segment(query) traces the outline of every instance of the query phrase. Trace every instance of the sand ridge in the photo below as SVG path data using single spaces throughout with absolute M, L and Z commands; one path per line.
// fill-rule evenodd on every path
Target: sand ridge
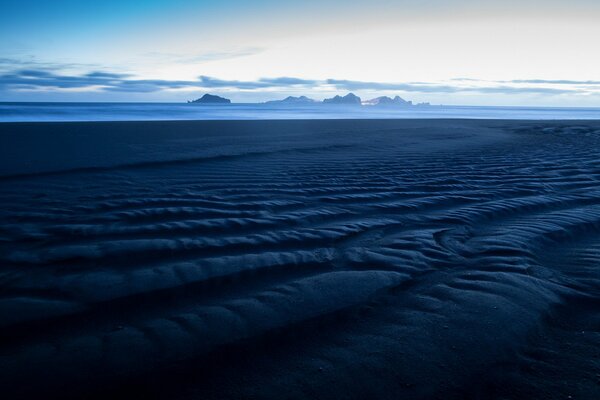
M 600 242 L 600 122 L 572 121 L 415 120 L 331 121 L 238 121 L 0 124 L 0 329 L 0 385 L 11 398 L 26 398 L 44 393 L 47 397 L 116 397 L 127 394 L 153 398 L 445 398 L 597 398 L 600 348 L 599 280 Z

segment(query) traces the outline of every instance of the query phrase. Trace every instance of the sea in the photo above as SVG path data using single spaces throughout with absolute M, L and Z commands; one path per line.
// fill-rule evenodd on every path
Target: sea
M 600 120 L 600 108 L 519 107 L 465 106 L 436 106 L 394 107 L 325 105 L 321 104 L 300 106 L 261 104 L 242 104 L 216 105 L 178 103 L 46 103 L 0 102 L 0 122 L 40 122 L 63 121 L 137 121 L 160 120 L 243 120 L 262 119 L 266 120 L 279 119 L 447 119 L 510 119 L 533 120 Z

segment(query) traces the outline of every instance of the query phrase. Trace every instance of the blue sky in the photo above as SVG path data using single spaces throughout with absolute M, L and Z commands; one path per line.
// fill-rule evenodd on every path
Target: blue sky
M 208 92 L 224 95 L 236 101 L 252 102 L 303 94 L 319 99 L 351 90 L 364 98 L 396 94 L 411 100 L 447 104 L 600 106 L 600 55 L 596 49 L 600 31 L 600 3 L 592 0 L 478 0 L 377 0 L 356 2 L 333 0 L 276 1 L 268 0 L 243 1 L 239 0 L 202 1 L 180 0 L 119 1 L 33 0 L 3 0 L 0 8 L 0 101 L 184 101 Z

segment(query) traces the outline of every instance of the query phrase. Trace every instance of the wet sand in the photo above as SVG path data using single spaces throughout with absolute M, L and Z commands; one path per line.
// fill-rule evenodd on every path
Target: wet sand
M 53 123 L 0 123 L 0 386 L 7 399 L 20 398 L 317 399 L 532 399 L 598 399 L 600 390 L 600 121 L 424 120 L 224 121 Z

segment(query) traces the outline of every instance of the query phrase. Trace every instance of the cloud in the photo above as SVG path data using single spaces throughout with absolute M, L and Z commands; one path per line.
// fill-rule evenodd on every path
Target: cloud
M 82 88 L 100 86 L 110 87 L 119 85 L 126 81 L 127 75 L 123 74 L 108 73 L 97 71 L 78 76 L 59 75 L 49 70 L 41 69 L 24 69 L 11 73 L 0 75 L 0 88 L 33 89 L 39 88 L 40 89 L 54 88 L 63 89 Z
M 552 81 L 544 80 L 482 81 L 467 78 L 462 78 L 449 81 L 451 83 L 425 83 L 421 82 L 393 83 L 333 79 L 315 80 L 290 77 L 261 78 L 256 80 L 243 81 L 237 80 L 225 80 L 207 76 L 200 76 L 194 80 L 139 79 L 129 74 L 97 70 L 77 75 L 58 74 L 54 69 L 42 68 L 23 68 L 0 75 L 0 89 L 7 93 L 13 90 L 56 90 L 73 89 L 110 92 L 146 93 L 177 89 L 217 90 L 221 89 L 247 91 L 259 91 L 269 89 L 285 90 L 302 88 L 308 90 L 325 89 L 345 91 L 399 91 L 404 92 L 450 94 L 459 93 L 555 95 L 567 94 L 596 93 L 593 87 L 597 81 L 583 81 L 561 80 Z
M 227 80 L 223 80 L 205 76 L 200 76 L 199 81 L 202 85 L 202 87 L 209 88 L 227 88 L 245 90 L 249 90 L 262 89 L 280 86 L 272 83 L 266 82 L 260 80 L 256 81 L 247 81 Z
M 57 71 L 68 69 L 77 69 L 81 70 L 99 68 L 99 65 L 87 63 L 88 64 L 80 63 L 56 63 L 38 60 L 35 56 L 26 56 L 22 58 L 4 57 L 0 57 L 0 71 L 12 71 L 20 69 L 54 70 Z
M 116 79 L 123 79 L 131 76 L 132 75 L 128 74 L 110 73 L 97 71 L 95 72 L 91 72 L 84 75 L 85 77 L 92 78 L 97 78 Z
M 600 85 L 600 81 L 596 80 L 572 80 L 558 79 L 554 80 L 548 79 L 523 79 L 505 80 L 495 81 L 483 80 L 463 77 L 450 79 L 451 81 L 466 82 L 489 83 L 510 84 L 532 84 L 567 85 L 575 86 L 592 85 Z
M 392 83 L 370 82 L 328 79 L 326 83 L 340 89 L 353 90 L 365 90 L 396 91 L 427 93 L 460 93 L 470 92 L 494 94 L 559 94 L 574 93 L 574 90 L 543 87 L 531 87 L 508 86 L 504 85 L 500 86 L 495 85 L 489 86 L 478 86 L 448 85 L 413 83 Z M 476 82 L 476 80 L 467 79 L 465 81 Z
M 502 81 L 508 83 L 516 83 L 537 84 L 545 84 L 568 85 L 600 85 L 600 81 L 590 80 L 552 80 L 532 79 L 527 80 L 518 80 Z
M 260 79 L 261 82 L 275 85 L 288 86 L 315 86 L 320 84 L 320 82 L 316 80 L 311 80 L 289 77 L 281 77 L 277 78 L 264 78 Z
M 453 93 L 460 90 L 455 86 L 428 84 L 398 83 L 366 82 L 362 81 L 341 80 L 335 79 L 327 79 L 326 83 L 339 89 L 352 90 L 374 90 L 391 91 L 396 90 L 409 92 L 436 93 Z
M 466 88 L 461 91 L 466 92 L 474 92 L 492 94 L 545 94 L 552 95 L 569 94 L 579 93 L 583 92 L 579 89 L 562 89 L 543 87 L 522 87 L 500 86 L 496 86 L 498 87 Z
M 143 54 L 143 57 L 147 57 L 153 61 L 165 62 L 183 64 L 198 64 L 212 61 L 232 59 L 237 58 L 255 55 L 263 52 L 265 49 L 261 47 L 246 47 L 244 48 L 234 49 L 226 51 L 209 51 L 194 55 L 158 52 L 151 52 Z

